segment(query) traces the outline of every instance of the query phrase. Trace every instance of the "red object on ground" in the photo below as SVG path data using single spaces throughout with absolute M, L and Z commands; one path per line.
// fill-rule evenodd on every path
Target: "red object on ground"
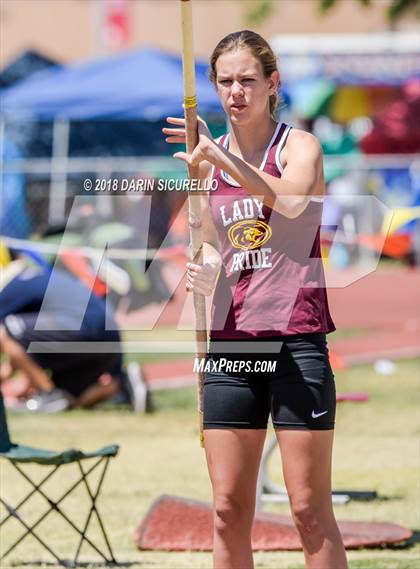
M 371 248 L 390 257 L 399 258 L 403 257 L 408 254 L 411 249 L 412 243 L 412 235 L 409 233 L 396 233 L 387 236 L 384 243 L 382 235 L 359 235 L 357 239 L 358 243 Z
M 174 496 L 163 495 L 155 501 L 141 524 L 136 530 L 134 536 L 135 543 L 139 549 L 171 551 L 210 551 L 212 547 L 212 510 L 210 504 L 186 499 Z M 252 537 L 253 549 L 269 551 L 280 550 L 302 550 L 300 540 L 291 518 L 287 516 L 265 513 L 256 515 L 253 528 Z M 412 532 L 408 529 L 398 525 L 389 523 L 376 523 L 344 521 L 338 522 L 345 546 L 348 550 L 361 547 L 378 547 L 383 545 L 399 543 L 411 538 Z
M 355 402 L 363 402 L 368 401 L 369 397 L 367 393 L 361 392 L 352 392 L 350 393 L 337 393 L 336 396 L 336 401 L 339 402 L 348 402 L 346 401 Z

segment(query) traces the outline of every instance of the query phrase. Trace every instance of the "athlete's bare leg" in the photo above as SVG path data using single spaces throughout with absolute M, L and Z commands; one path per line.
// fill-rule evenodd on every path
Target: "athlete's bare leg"
M 39 390 L 44 390 L 48 391 L 54 388 L 54 385 L 46 372 L 29 356 L 21 345 L 13 338 L 8 334 L 4 326 L 0 326 L 0 352 L 5 355 L 9 359 L 11 367 L 15 370 L 20 370 L 26 375 L 32 386 Z
M 74 405 L 77 407 L 91 408 L 98 404 L 107 400 L 118 392 L 119 388 L 118 382 L 109 374 L 103 374 L 98 378 L 98 382 L 87 387 L 76 399 Z
M 255 509 L 256 487 L 260 462 L 266 431 L 262 430 L 240 429 L 206 429 L 205 434 L 205 448 L 208 467 L 213 490 L 214 528 L 214 535 L 213 556 L 215 569 L 253 569 L 253 563 L 251 541 L 251 532 Z
M 280 428 L 275 431 L 280 445 L 284 477 L 288 493 L 293 518 L 303 546 L 307 569 L 348 569 L 345 551 L 340 533 L 333 512 L 331 489 L 331 471 L 333 436 L 334 430 L 289 430 Z

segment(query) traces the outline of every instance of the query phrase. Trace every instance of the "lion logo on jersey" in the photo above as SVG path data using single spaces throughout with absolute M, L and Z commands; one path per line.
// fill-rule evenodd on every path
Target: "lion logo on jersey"
M 228 237 L 232 245 L 236 248 L 243 250 L 255 249 L 261 246 L 269 240 L 272 234 L 271 228 L 265 223 L 259 220 L 244 220 L 238 222 L 231 227 L 228 232 Z

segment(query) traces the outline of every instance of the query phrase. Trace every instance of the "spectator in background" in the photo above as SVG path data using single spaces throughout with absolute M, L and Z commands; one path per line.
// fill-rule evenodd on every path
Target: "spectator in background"
M 25 405 L 28 410 L 52 412 L 79 406 L 88 408 L 106 400 L 123 390 L 135 409 L 145 405 L 146 391 L 144 385 L 139 385 L 139 376 L 132 378 L 123 370 L 118 327 L 106 302 L 95 295 L 82 283 L 65 271 L 55 269 L 51 274 L 41 269 L 28 266 L 24 260 L 20 259 L 9 264 L 0 287 L 0 349 L 7 359 L 2 365 L 0 381 L 4 382 L 17 372 L 23 380 L 25 388 L 21 395 L 27 395 Z M 26 353 L 32 342 L 41 342 L 32 353 Z M 76 349 L 66 350 L 69 342 L 77 343 Z M 7 283 L 7 274 L 12 276 Z

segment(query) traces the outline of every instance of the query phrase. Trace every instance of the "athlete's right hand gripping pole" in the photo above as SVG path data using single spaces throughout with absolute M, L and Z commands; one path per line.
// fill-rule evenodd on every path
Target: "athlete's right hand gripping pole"
M 187 151 L 190 155 L 198 143 L 197 106 L 195 87 L 195 74 L 193 45 L 191 0 L 181 0 L 182 31 L 183 41 L 183 67 L 184 89 L 184 113 L 186 121 L 186 143 Z M 191 257 L 193 262 L 199 264 L 203 263 L 202 244 L 201 197 L 201 192 L 192 193 L 188 191 L 190 237 L 191 245 Z M 205 358 L 207 351 L 207 337 L 205 296 L 193 292 L 193 298 L 195 313 L 196 341 L 196 358 Z M 203 416 L 204 371 L 198 371 L 198 404 L 200 420 L 200 445 L 204 447 Z M 190 180 L 199 178 L 199 166 L 188 166 L 188 172 Z

